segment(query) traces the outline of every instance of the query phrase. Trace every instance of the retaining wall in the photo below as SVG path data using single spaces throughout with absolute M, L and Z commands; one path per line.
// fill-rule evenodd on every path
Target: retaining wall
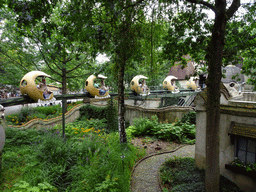
M 34 119 L 30 121 L 23 125 L 16 126 L 12 125 L 7 125 L 10 127 L 21 129 L 26 129 L 33 128 L 33 127 L 38 129 L 47 128 L 51 128 L 57 124 L 62 124 L 62 116 L 60 116 L 46 120 L 40 119 Z M 76 106 L 75 106 L 65 114 L 65 123 L 67 124 L 73 122 L 80 116 L 80 113 L 79 109 L 85 104 L 80 104 Z
M 162 108 L 150 109 L 145 108 L 136 106 L 125 105 L 125 120 L 130 122 L 131 125 L 133 125 L 133 119 L 136 118 L 141 117 L 145 117 L 149 118 L 152 116 L 157 115 L 159 122 L 165 122 L 172 123 L 177 121 L 177 120 L 182 118 L 183 116 L 191 111 L 193 111 L 193 108 L 191 107 L 176 107 L 171 106 Z
M 141 117 L 145 117 L 149 118 L 152 116 L 157 115 L 159 122 L 166 122 L 171 123 L 176 121 L 181 118 L 186 114 L 195 109 L 191 107 L 170 106 L 162 108 L 158 108 L 156 107 L 160 105 L 161 99 L 156 99 L 154 100 L 146 100 L 148 101 L 142 103 L 142 105 L 134 105 L 134 100 L 126 100 L 125 103 L 125 121 L 129 121 L 130 125 L 133 125 L 133 119 L 136 118 Z M 99 107 L 106 106 L 107 102 L 103 100 L 102 101 L 96 100 L 91 100 L 90 104 Z

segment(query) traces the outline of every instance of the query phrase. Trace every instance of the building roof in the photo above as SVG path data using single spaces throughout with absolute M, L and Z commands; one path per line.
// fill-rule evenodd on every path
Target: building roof
M 241 124 L 233 122 L 231 122 L 231 131 L 228 133 L 231 135 L 235 135 L 247 137 L 252 138 L 256 138 L 256 126 L 254 125 Z
M 177 62 L 173 63 L 176 64 L 170 68 L 168 75 L 169 76 L 171 75 L 176 77 L 179 79 L 177 80 L 182 80 L 186 79 L 187 76 L 188 78 L 195 73 L 195 69 L 192 63 L 192 60 L 191 60 L 187 62 L 187 66 L 186 67 L 182 69 L 182 65 L 177 65 L 181 62 Z M 187 55 L 183 57 L 187 58 L 185 59 L 190 59 L 191 57 Z
M 227 77 L 223 78 L 222 77 L 222 82 L 224 83 L 237 82 L 244 82 L 244 76 L 245 75 L 241 74 L 241 69 L 239 67 L 231 65 L 229 65 L 225 67 L 224 66 L 222 70 L 226 72 L 224 73 L 223 71 L 223 74 Z M 237 75 L 239 76 L 234 79 L 231 78 L 236 75 L 239 74 Z M 239 81 L 238 80 L 239 77 Z

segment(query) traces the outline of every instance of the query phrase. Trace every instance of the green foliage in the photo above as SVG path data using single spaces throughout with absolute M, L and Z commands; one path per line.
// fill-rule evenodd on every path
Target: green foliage
M 234 159 L 236 160 L 232 161 L 230 165 L 234 167 L 238 167 L 242 169 L 247 171 L 248 172 L 252 171 L 256 171 L 256 163 L 252 164 L 247 164 L 238 159 Z
M 172 124 L 160 124 L 157 126 L 157 130 L 155 134 L 160 138 L 164 140 L 176 140 L 180 141 L 181 139 L 181 128 L 179 127 L 177 127 Z
M 33 108 L 22 108 L 21 112 L 17 114 L 14 114 L 6 116 L 6 120 L 7 124 L 16 125 L 20 125 L 24 124 L 29 121 L 33 119 L 39 118 L 44 119 L 50 119 L 61 115 L 62 113 L 62 109 L 60 105 L 54 105 L 50 106 L 46 106 Z M 68 104 L 68 110 L 72 109 L 73 107 L 79 103 L 80 102 L 75 102 L 71 104 Z
M 62 108 L 61 109 L 60 105 L 51 105 L 53 106 L 41 107 L 37 107 L 33 109 L 33 113 L 41 113 L 47 115 L 45 116 L 49 116 L 57 113 L 58 114 L 60 113 Z
M 33 153 L 31 150 L 31 144 L 37 142 L 39 142 L 42 138 L 43 132 L 35 129 L 24 130 L 20 130 L 6 127 L 5 130 L 6 138 L 5 145 L 3 149 L 2 164 L 3 170 L 3 174 L 1 178 L 0 178 L 2 185 L 0 185 L 0 190 L 5 191 L 10 191 L 10 186 L 18 180 L 21 176 L 24 171 L 24 168 L 28 160 L 29 162 L 32 157 L 33 157 Z
M 194 111 L 192 111 L 186 114 L 182 117 L 181 122 L 184 123 L 194 124 L 195 126 L 196 122 L 196 112 Z
M 81 120 L 77 120 L 74 122 L 66 125 L 65 130 L 65 136 L 66 138 L 70 138 L 74 136 L 76 136 L 76 138 L 80 137 L 81 138 L 86 136 L 84 135 L 87 135 L 91 133 L 95 133 L 99 135 L 105 132 L 109 132 L 105 129 L 107 129 L 107 125 L 106 120 L 105 118 L 98 120 L 100 119 L 93 119 L 87 120 L 89 119 L 82 118 Z M 62 125 L 56 125 L 53 127 L 53 131 L 54 129 L 56 133 L 59 133 L 62 128 Z
M 111 180 L 109 174 L 106 178 L 106 180 L 99 184 L 96 185 L 99 186 L 94 189 L 98 192 L 103 192 L 107 191 L 112 192 L 118 192 L 116 188 L 118 184 L 117 181 L 116 183 L 117 178 L 115 178 Z
M 131 171 L 136 159 L 141 158 L 144 154 L 130 144 L 120 144 L 117 133 L 106 134 L 103 129 L 97 129 L 105 125 L 102 120 L 97 120 L 93 119 L 86 122 L 80 121 L 67 125 L 67 132 L 71 130 L 77 131 L 78 128 L 81 132 L 83 126 L 94 127 L 94 131 L 89 131 L 81 135 L 73 133 L 64 139 L 59 135 L 61 127 L 56 126 L 52 129 L 41 131 L 33 129 L 29 130 L 6 129 L 6 143 L 3 152 L 3 173 L 4 177 L 0 179 L 4 183 L 0 186 L 0 190 L 5 191 L 27 191 L 31 190 L 40 191 L 51 191 L 56 188 L 60 191 L 124 191 L 129 191 Z
M 165 140 L 182 142 L 190 144 L 194 144 L 195 134 L 195 126 L 194 124 L 184 123 L 178 122 L 174 124 L 163 123 L 158 123 L 158 119 L 157 116 L 152 116 L 150 119 L 146 118 L 135 118 L 134 120 L 134 124 L 133 126 L 129 126 L 127 130 L 127 135 L 130 136 L 136 136 L 134 137 L 143 136 L 153 136 L 157 138 Z
M 171 191 L 174 192 L 188 192 L 186 191 L 193 192 L 204 192 L 205 190 L 204 182 L 198 182 L 194 183 L 186 183 L 179 185 L 175 185 L 177 186 L 173 187 Z
M 167 161 L 161 166 L 160 171 L 160 175 L 162 184 L 165 188 L 166 191 L 185 192 L 189 191 L 194 192 L 201 192 L 205 191 L 204 176 L 204 170 L 201 170 L 195 167 L 195 160 L 192 158 L 180 158 L 176 157 Z M 241 190 L 232 182 L 226 178 L 222 176 L 220 178 L 220 191 L 225 192 L 241 192 Z
M 9 148 L 13 148 L 14 146 L 16 147 L 24 145 L 29 145 L 40 140 L 40 136 L 44 133 L 43 132 L 35 129 L 21 130 L 13 128 L 6 127 L 5 130 L 5 138 L 6 138 L 4 150 L 2 151 L 9 150 Z
M 86 105 L 80 108 L 80 113 L 81 117 L 84 117 L 88 119 L 101 119 L 106 117 L 106 108 L 104 107 L 96 107 L 89 104 Z
M 133 131 L 133 136 L 134 136 L 138 137 L 136 136 L 149 135 L 153 135 L 153 131 L 154 127 L 158 125 L 158 120 L 157 116 L 152 116 L 151 119 L 139 117 L 140 118 L 135 118 L 133 121 L 134 125 L 135 126 L 131 127 L 136 129 L 136 131 Z
M 30 184 L 25 181 L 19 181 L 19 182 L 14 184 L 12 190 L 14 192 L 50 192 L 57 191 L 57 189 L 49 184 L 50 183 L 45 182 L 41 183 L 38 183 L 38 186 L 30 186 Z
M 89 119 L 104 119 L 106 120 L 107 128 L 106 126 L 107 131 L 111 132 L 112 131 L 117 131 L 117 105 L 116 100 L 109 99 L 108 104 L 106 107 L 97 107 L 90 105 L 86 105 L 80 108 L 80 119 L 84 119 L 82 120 Z
M 162 108 L 163 107 L 177 105 L 180 98 L 181 97 L 174 97 L 168 98 L 169 97 L 165 98 L 164 99 L 164 104 L 162 107 L 162 102 L 160 103 L 158 108 Z

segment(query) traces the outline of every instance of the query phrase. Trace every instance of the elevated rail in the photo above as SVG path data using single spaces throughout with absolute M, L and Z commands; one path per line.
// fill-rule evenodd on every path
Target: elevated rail
M 158 98 L 183 97 L 191 95 L 197 95 L 195 94 L 199 93 L 189 89 L 183 89 L 185 90 L 180 90 L 180 92 L 175 94 L 170 92 L 171 91 L 163 90 L 157 90 L 151 91 L 151 94 L 146 96 L 142 96 L 140 95 L 134 96 L 132 92 L 125 93 L 125 95 L 129 96 L 130 99 L 138 100 L 142 100 L 154 98 Z M 17 97 L 8 99 L 4 99 L 0 100 L 0 104 L 5 107 L 16 105 L 32 103 L 38 103 L 26 95 L 22 95 L 21 97 Z M 56 100 L 61 100 L 78 99 L 89 98 L 91 97 L 88 92 L 84 92 L 86 93 L 72 94 L 54 95 L 54 98 L 56 98 Z M 116 96 L 119 94 L 117 93 L 111 93 L 108 95 L 112 96 Z

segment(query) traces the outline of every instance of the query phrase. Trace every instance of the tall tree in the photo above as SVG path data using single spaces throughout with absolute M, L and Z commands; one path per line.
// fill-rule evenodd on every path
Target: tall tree
M 126 65 L 130 63 L 132 59 L 138 56 L 140 47 L 138 39 L 139 37 L 139 30 L 142 28 L 138 21 L 143 14 L 142 9 L 143 6 L 142 1 L 136 1 L 132 2 L 128 0 L 126 1 L 121 1 L 103 2 L 101 9 L 106 8 L 106 14 L 102 13 L 101 14 L 105 20 L 105 24 L 103 26 L 103 31 L 105 35 L 109 37 L 111 41 L 106 41 L 109 46 L 105 51 L 112 50 L 113 56 L 116 64 L 116 68 L 118 72 L 118 126 L 120 138 L 120 143 L 126 143 L 127 139 L 125 130 L 124 107 L 124 77 L 125 69 Z
M 62 16 L 64 8 L 66 4 L 56 3 L 54 8 L 45 17 L 38 21 L 32 22 L 32 18 L 31 14 L 36 12 L 39 10 L 34 10 L 35 6 L 38 9 L 38 5 L 33 2 L 26 2 L 21 5 L 18 1 L 16 5 L 12 5 L 18 16 L 12 28 L 7 28 L 9 33 L 15 26 L 18 30 L 18 36 L 16 32 L 16 37 L 25 39 L 25 42 L 34 45 L 29 47 L 25 45 L 21 48 L 36 52 L 31 60 L 35 61 L 39 56 L 41 60 L 39 65 L 38 59 L 36 65 L 40 70 L 43 70 L 49 73 L 54 81 L 62 82 L 62 93 L 67 94 L 67 83 L 72 88 L 71 86 L 76 86 L 80 88 L 82 87 L 77 84 L 81 78 L 84 81 L 88 74 L 88 70 L 93 62 L 94 57 L 91 53 L 91 47 L 89 43 L 85 41 L 80 41 L 77 39 L 72 38 L 73 28 L 69 27 L 73 23 L 67 23 Z M 31 20 L 32 24 L 28 22 L 27 20 Z
M 27 71 L 38 69 L 36 64 L 40 59 L 34 56 L 35 52 L 35 46 L 31 45 L 23 38 L 17 35 L 16 31 L 13 26 L 15 25 L 15 14 L 9 10 L 5 7 L 0 10 L 1 29 L 0 40 L 0 61 L 1 71 L 2 75 L 1 82 L 5 84 L 14 85 L 18 86 L 23 74 L 29 72 Z
M 177 41 L 176 45 L 180 46 L 180 43 L 187 44 L 187 46 L 181 46 L 184 49 L 179 49 L 181 53 L 179 54 L 186 54 L 190 53 L 195 55 L 200 59 L 200 55 L 195 53 L 193 50 L 199 50 L 201 45 L 207 45 L 206 50 L 200 50 L 201 56 L 205 55 L 204 59 L 207 63 L 208 67 L 207 94 L 207 103 L 206 107 L 207 111 L 206 142 L 206 173 L 205 182 L 207 191 L 219 191 L 219 174 L 220 176 L 219 167 L 219 132 L 220 110 L 220 88 L 222 73 L 221 69 L 223 61 L 223 57 L 225 42 L 226 27 L 228 22 L 240 6 L 240 0 L 234 0 L 231 5 L 227 6 L 227 0 L 216 0 L 212 2 L 200 0 L 184 0 L 182 5 L 179 4 L 180 1 L 176 1 L 177 8 L 178 6 L 185 7 L 187 8 L 176 14 L 181 14 L 182 19 L 178 21 L 181 26 L 180 30 L 180 34 L 184 36 L 187 32 L 187 37 L 180 41 Z M 215 13 L 214 23 L 212 27 L 206 22 L 204 14 L 199 14 L 198 8 L 200 9 L 204 8 L 209 9 Z M 204 23 L 206 29 L 211 29 L 211 33 L 208 39 L 205 34 L 200 34 L 200 22 Z M 195 22 L 194 29 L 190 31 L 185 29 Z M 184 22 L 184 17 L 188 22 L 189 23 Z M 195 33 L 195 38 L 191 37 Z M 195 44 L 200 43 L 198 47 Z M 171 47 L 170 43 L 167 48 Z

